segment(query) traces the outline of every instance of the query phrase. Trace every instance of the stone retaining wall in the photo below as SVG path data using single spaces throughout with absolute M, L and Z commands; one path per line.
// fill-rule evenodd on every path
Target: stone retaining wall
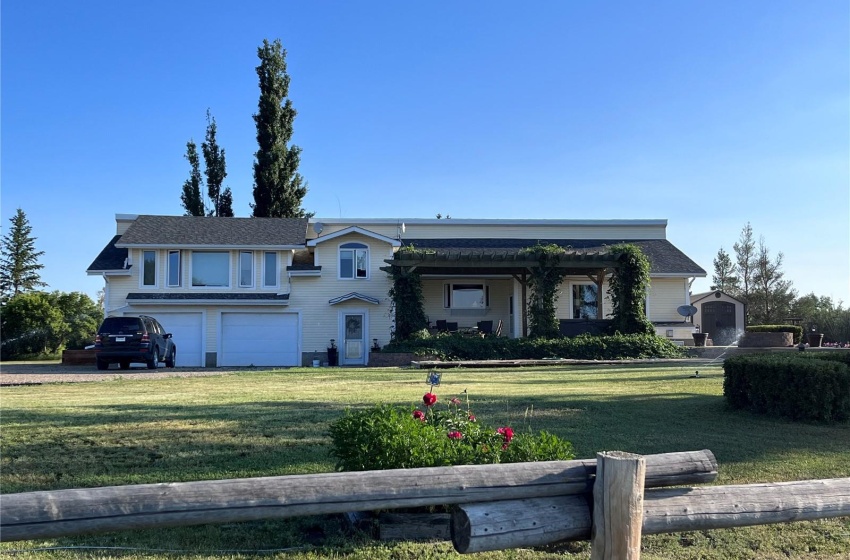
M 746 332 L 739 342 L 738 346 L 742 348 L 756 348 L 779 347 L 786 347 L 793 346 L 793 334 L 786 332 Z

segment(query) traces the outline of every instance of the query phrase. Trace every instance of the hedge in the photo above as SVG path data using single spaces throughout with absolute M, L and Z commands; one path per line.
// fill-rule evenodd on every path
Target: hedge
M 602 360 L 650 358 L 678 358 L 686 355 L 685 350 L 666 339 L 653 334 L 596 336 L 585 334 L 574 337 L 545 338 L 469 337 L 446 333 L 433 336 L 425 334 L 420 337 L 392 343 L 383 348 L 382 352 L 411 352 L 418 355 L 430 355 L 442 360 L 546 359 L 551 358 Z
M 729 357 L 724 363 L 724 395 L 731 408 L 746 409 L 759 413 L 787 417 L 795 420 L 808 419 L 824 422 L 842 421 L 850 418 L 850 367 L 834 358 L 817 358 L 799 355 L 754 354 Z
M 797 325 L 753 325 L 745 327 L 747 332 L 788 332 L 793 334 L 793 343 L 796 344 L 800 343 L 802 337 L 803 331 L 802 327 Z

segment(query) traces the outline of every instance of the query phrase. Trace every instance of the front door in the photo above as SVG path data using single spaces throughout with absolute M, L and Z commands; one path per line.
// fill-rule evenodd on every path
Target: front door
M 343 315 L 343 326 L 342 324 L 343 335 L 342 358 L 341 365 L 362 365 L 366 363 L 366 338 L 364 325 L 365 321 L 365 314 L 357 313 L 347 313 Z

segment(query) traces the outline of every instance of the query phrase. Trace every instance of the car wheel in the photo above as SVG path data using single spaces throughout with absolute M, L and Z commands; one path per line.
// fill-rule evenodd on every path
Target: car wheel
M 156 369 L 158 365 L 159 359 L 158 348 L 154 347 L 152 351 L 152 355 L 151 359 L 147 363 L 148 369 Z
M 125 360 L 119 363 L 120 365 L 120 369 L 125 370 L 129 369 L 130 367 L 130 362 Z
M 96 364 L 97 370 L 107 370 L 109 366 L 109 363 L 104 361 L 100 359 L 96 359 Z
M 173 347 L 171 353 L 170 357 L 166 357 L 165 360 L 165 364 L 167 368 L 173 368 L 175 367 L 176 357 L 176 347 Z

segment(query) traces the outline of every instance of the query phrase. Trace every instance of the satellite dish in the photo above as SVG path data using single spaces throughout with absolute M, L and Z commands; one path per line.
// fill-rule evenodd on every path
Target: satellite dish
M 691 305 L 682 305 L 677 308 L 677 312 L 684 317 L 689 318 L 695 315 L 698 311 L 696 307 Z
M 321 234 L 324 228 L 324 225 L 320 222 L 316 222 L 313 227 L 315 232 L 318 234 Z

